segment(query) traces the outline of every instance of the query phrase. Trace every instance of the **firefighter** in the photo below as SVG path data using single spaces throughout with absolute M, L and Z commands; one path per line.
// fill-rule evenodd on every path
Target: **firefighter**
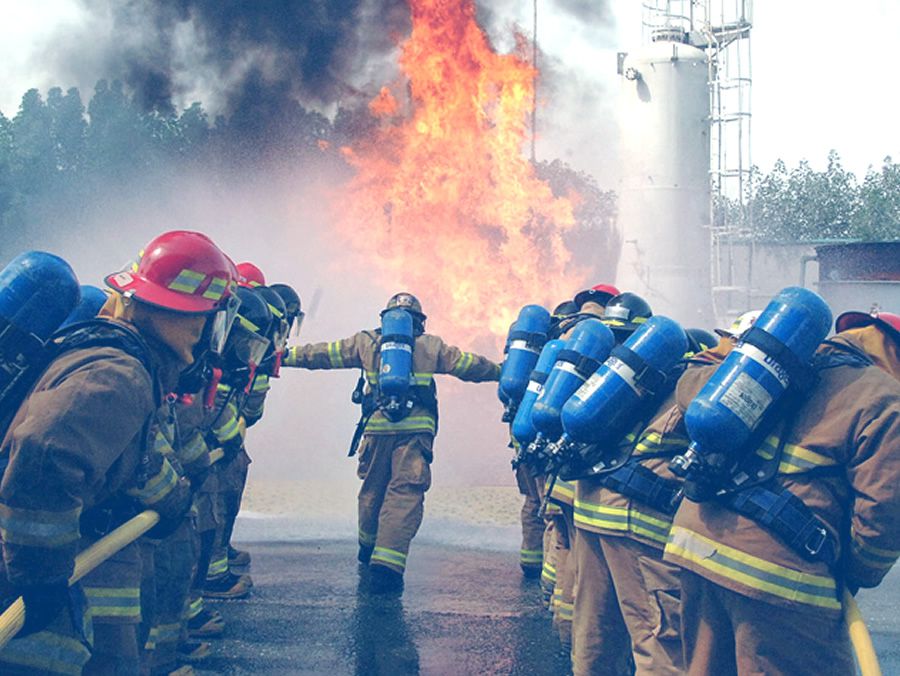
M 766 509 L 749 509 L 738 491 L 733 500 L 681 501 L 665 551 L 665 559 L 682 567 L 682 621 L 686 668 L 689 674 L 798 673 L 853 674 L 855 669 L 841 608 L 842 590 L 877 586 L 900 555 L 900 523 L 896 518 L 900 505 L 900 394 L 900 317 L 851 313 L 837 318 L 838 334 L 818 348 L 816 383 L 797 398 L 791 414 L 776 422 L 755 454 L 765 458 L 779 451 L 776 476 L 752 490 L 766 496 Z M 677 403 L 683 412 L 714 369 L 708 367 L 687 372 L 677 386 Z
M 141 541 L 144 567 L 141 591 L 142 629 L 141 638 L 144 648 L 143 671 L 152 675 L 172 673 L 177 669 L 179 661 L 196 662 L 208 656 L 211 652 L 209 643 L 188 640 L 186 627 L 188 600 L 198 554 L 198 543 L 196 535 L 196 514 L 192 508 L 171 535 L 160 539 L 146 537 Z M 178 396 L 173 393 L 166 397 L 165 409 L 152 434 L 155 451 L 167 458 L 179 476 L 191 483 L 192 491 L 199 486 L 209 469 L 209 455 L 207 447 L 185 443 L 176 414 Z
M 212 437 L 211 443 L 223 448 L 225 456 L 217 465 L 217 508 L 222 518 L 217 526 L 211 561 L 203 595 L 209 598 L 232 599 L 245 597 L 253 583 L 249 575 L 239 575 L 230 570 L 229 543 L 240 505 L 250 462 L 244 443 L 250 410 L 262 409 L 260 394 L 264 395 L 268 388 L 268 378 L 261 382 L 260 369 L 273 344 L 272 337 L 279 329 L 272 328 L 279 320 L 273 316 L 273 311 L 279 311 L 268 300 L 265 287 L 258 286 L 253 288 L 245 287 L 238 290 L 239 297 L 246 300 L 247 312 L 239 317 L 232 349 L 227 349 L 222 381 L 217 385 L 216 399 L 208 429 Z M 257 417 L 250 418 L 251 423 L 256 421 Z
M 246 288 L 254 288 L 266 285 L 266 280 L 263 271 L 257 266 L 250 262 L 243 262 L 237 264 L 236 268 L 238 273 L 238 278 L 237 283 Z
M 233 264 L 206 236 L 196 232 L 173 231 L 152 240 L 135 266 L 105 278 L 114 293 L 105 309 L 111 319 L 92 329 L 84 342 L 66 342 L 39 379 L 15 415 L 0 450 L 8 463 L 0 491 L 0 529 L 4 566 L 2 598 L 24 597 L 27 623 L 21 633 L 0 652 L 4 673 L 81 673 L 83 666 L 88 673 L 135 673 L 138 668 L 137 624 L 140 618 L 139 591 L 141 570 L 137 544 L 126 548 L 82 581 L 83 594 L 67 589 L 76 553 L 148 505 L 164 517 L 158 534 L 182 522 L 188 495 L 167 464 L 158 472 L 147 471 L 149 430 L 164 393 L 174 388 L 180 373 L 211 346 L 220 347 L 232 316 L 231 288 L 236 276 Z
M 547 504 L 543 522 L 542 551 L 543 551 L 540 584 L 544 606 L 554 614 L 555 591 L 557 576 L 557 541 L 553 516 L 561 511 L 555 500 Z M 578 306 L 571 300 L 563 302 L 556 306 L 551 315 L 551 326 L 547 339 L 559 339 L 573 326 L 579 321 Z M 545 478 L 541 475 L 535 475 L 528 473 L 533 476 L 532 480 L 535 486 L 535 492 L 537 496 L 537 510 L 539 511 L 545 492 Z
M 393 422 L 380 410 L 379 383 L 381 336 L 378 330 L 362 331 L 345 340 L 292 347 L 284 361 L 284 366 L 314 369 L 360 368 L 362 373 L 365 419 L 359 453 L 358 477 L 363 481 L 358 498 L 359 520 L 359 561 L 370 566 L 373 591 L 401 590 L 409 546 L 421 523 L 424 506 L 424 495 L 431 483 L 432 446 L 437 429 L 437 404 L 434 374 L 449 374 L 468 382 L 499 381 L 500 365 L 484 357 L 447 345 L 439 337 L 425 333 L 426 316 L 418 299 L 408 293 L 399 293 L 391 297 L 381 316 L 396 308 L 406 310 L 413 318 L 414 332 L 412 364 L 415 386 L 410 389 L 411 409 L 405 417 Z
M 605 646 L 603 651 L 578 650 L 573 668 L 574 674 L 617 673 L 608 662 L 610 654 L 622 655 L 630 642 L 634 667 L 637 674 L 680 674 L 683 670 L 680 634 L 680 587 L 678 567 L 661 560 L 681 483 L 668 469 L 669 460 L 687 448 L 689 442 L 682 417 L 675 403 L 674 384 L 675 374 L 670 374 L 669 394 L 660 393 L 657 409 L 618 443 L 619 450 L 632 452 L 630 460 L 618 471 L 606 475 L 579 479 L 575 516 L 579 545 L 591 548 L 582 560 L 591 562 L 578 572 L 579 580 L 590 579 L 593 585 L 599 576 L 607 581 L 609 602 L 617 607 L 629 636 L 616 633 L 603 638 L 605 618 L 586 617 L 576 606 L 580 642 Z M 685 360 L 707 351 L 717 340 L 703 329 L 687 329 L 688 347 Z M 699 363 L 711 363 L 705 355 Z M 615 638 L 620 645 L 610 645 Z M 639 484 L 631 479 L 640 476 Z
M 549 557 L 552 563 L 547 576 L 553 578 L 550 607 L 553 617 L 553 624 L 564 647 L 571 648 L 571 632 L 574 608 L 575 559 L 573 555 L 574 537 L 573 507 L 576 483 L 557 479 L 554 483 L 546 508 L 547 528 L 552 532 L 546 543 L 551 550 Z M 561 319 L 559 323 L 560 337 L 566 339 L 578 321 L 594 317 L 603 317 L 606 305 L 620 293 L 616 287 L 606 284 L 599 284 L 576 294 L 572 302 L 574 313 L 569 317 Z M 545 477 L 537 477 L 541 485 L 545 482 Z
M 613 561 L 608 561 L 600 542 L 599 534 L 606 528 L 620 521 L 619 518 L 604 518 L 607 509 L 597 480 L 588 478 L 573 482 L 575 491 L 571 525 L 567 524 L 570 543 L 573 547 L 572 560 L 574 599 L 571 632 L 571 655 L 574 674 L 615 674 L 630 673 L 631 647 L 624 607 L 620 607 L 612 574 Z M 624 292 L 607 301 L 601 321 L 611 329 L 618 343 L 622 343 L 653 315 L 648 303 L 638 295 L 630 292 Z M 616 507 L 617 517 L 623 509 Z M 626 525 L 628 519 L 621 519 Z
M 539 481 L 530 467 L 524 464 L 519 464 L 514 471 L 519 492 L 524 498 L 520 516 L 522 535 L 519 557 L 519 564 L 525 579 L 538 579 L 545 598 L 545 605 L 549 608 L 549 601 L 555 579 L 555 563 L 547 557 L 545 544 L 549 539 L 544 519 L 539 514 L 543 496 L 542 489 L 543 481 Z M 551 321 L 548 339 L 558 337 L 560 323 L 566 316 L 578 313 L 572 301 L 565 301 L 557 306 L 551 315 Z M 510 423 L 510 445 L 517 455 L 520 451 L 517 441 L 512 436 L 512 423 Z

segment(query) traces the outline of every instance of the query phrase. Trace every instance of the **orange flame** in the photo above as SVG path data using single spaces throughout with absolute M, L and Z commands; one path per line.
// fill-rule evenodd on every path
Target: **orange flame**
M 372 137 L 342 152 L 357 172 L 337 201 L 339 233 L 373 264 L 380 281 L 391 291 L 407 290 L 421 296 L 442 333 L 452 336 L 504 336 L 519 307 L 530 302 L 552 306 L 571 296 L 583 283 L 583 273 L 572 268 L 562 235 L 575 225 L 573 201 L 553 195 L 550 186 L 538 179 L 523 149 L 528 138 L 536 72 L 523 56 L 524 44 L 520 37 L 517 54 L 497 54 L 477 24 L 473 0 L 410 0 L 413 32 L 401 46 L 400 66 L 408 81 L 392 90 L 385 86 L 369 105 L 369 112 L 381 122 Z

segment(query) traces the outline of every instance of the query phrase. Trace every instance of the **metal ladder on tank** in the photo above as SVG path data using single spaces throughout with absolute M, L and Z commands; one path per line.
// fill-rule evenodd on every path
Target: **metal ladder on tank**
M 705 19 L 699 28 L 707 41 L 704 46 L 709 56 L 710 129 L 711 157 L 710 182 L 710 280 L 715 316 L 719 325 L 726 325 L 744 311 L 751 309 L 754 301 L 752 283 L 753 257 L 749 203 L 752 169 L 750 136 L 751 126 L 751 65 L 750 36 L 752 3 L 747 0 L 708 0 Z M 738 275 L 735 245 L 739 242 L 747 243 L 746 274 Z

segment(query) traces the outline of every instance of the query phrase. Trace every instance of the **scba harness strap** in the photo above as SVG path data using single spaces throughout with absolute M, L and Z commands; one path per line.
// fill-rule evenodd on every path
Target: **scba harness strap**
M 508 339 L 508 343 L 505 350 L 505 354 L 512 347 L 514 343 L 518 343 L 517 347 L 527 349 L 537 353 L 542 349 L 547 340 L 546 334 L 518 330 L 510 332 Z
M 635 373 L 634 383 L 653 397 L 665 387 L 668 381 L 666 374 L 654 367 L 638 354 L 623 344 L 614 346 L 610 354 L 630 368 Z
M 675 513 L 679 502 L 680 483 L 665 479 L 649 469 L 639 464 L 640 460 L 632 460 L 625 465 L 604 476 L 602 482 L 604 486 L 624 496 L 638 501 L 664 513 L 671 515 Z
M 837 563 L 838 543 L 835 537 L 809 506 L 785 487 L 773 484 L 771 480 L 764 484 L 747 486 L 736 491 L 720 494 L 718 500 L 731 509 L 751 519 L 772 532 L 806 560 L 825 563 L 833 568 Z M 828 340 L 822 343 L 834 348 L 833 352 L 815 354 L 810 367 L 802 367 L 810 376 L 804 385 L 812 386 L 818 374 L 823 370 L 840 367 L 863 368 L 873 364 L 872 360 L 862 351 L 852 346 Z M 832 476 L 841 472 L 840 467 L 814 467 L 801 474 L 805 475 Z M 787 435 L 785 430 L 773 461 L 777 467 L 783 452 Z
M 548 378 L 549 373 L 535 370 L 533 370 L 529 376 L 529 383 L 533 382 L 541 386 L 545 384 Z
M 571 364 L 577 374 L 586 380 L 589 377 L 598 369 L 601 364 L 598 360 L 585 356 L 575 350 L 567 349 L 563 349 L 558 353 L 557 362 L 562 362 Z
M 815 369 L 802 361 L 780 340 L 761 328 L 753 325 L 741 339 L 741 344 L 749 345 L 757 348 L 766 355 L 766 362 L 774 368 L 779 366 L 786 374 L 790 384 L 794 389 L 801 391 L 807 391 L 814 385 L 816 376 Z
M 725 496 L 723 500 L 728 507 L 769 529 L 804 558 L 810 561 L 824 562 L 831 567 L 837 562 L 837 543 L 834 537 L 824 524 L 803 501 L 786 488 L 778 487 L 774 490 L 761 486 L 755 486 Z

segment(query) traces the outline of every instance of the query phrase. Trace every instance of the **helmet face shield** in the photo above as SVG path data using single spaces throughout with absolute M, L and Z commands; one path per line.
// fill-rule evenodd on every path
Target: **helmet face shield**
M 282 318 L 280 322 L 279 327 L 274 336 L 273 341 L 275 346 L 276 352 L 283 352 L 287 344 L 290 333 L 290 324 L 286 319 Z
M 209 321 L 210 331 L 209 350 L 216 355 L 222 355 L 224 351 L 225 345 L 233 325 L 239 309 L 241 301 L 237 296 L 232 294 L 225 300 L 225 305 L 216 312 Z
M 253 332 L 238 324 L 233 329 L 234 335 L 232 338 L 235 359 L 242 364 L 252 368 L 259 366 L 265 357 L 271 343 L 268 339 Z
M 305 318 L 306 313 L 302 311 L 298 311 L 295 317 L 291 323 L 290 331 L 290 335 L 294 337 L 298 337 L 300 333 L 301 327 Z

